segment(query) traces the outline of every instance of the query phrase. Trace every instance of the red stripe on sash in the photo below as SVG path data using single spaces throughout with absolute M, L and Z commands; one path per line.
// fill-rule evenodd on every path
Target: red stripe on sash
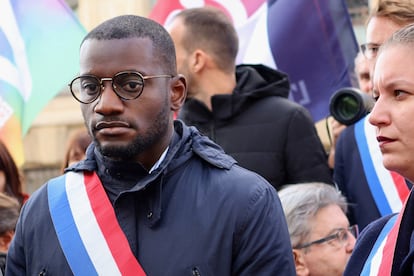
M 410 190 L 407 185 L 404 177 L 403 177 L 399 174 L 393 171 L 390 171 L 392 177 L 394 181 L 396 189 L 400 198 L 402 202 L 405 202 L 410 192 Z
M 386 242 L 383 249 L 382 259 L 378 272 L 378 276 L 387 276 L 391 275 L 393 261 L 397 239 L 401 223 L 402 218 L 406 207 L 408 198 L 406 198 L 402 209 L 398 215 L 397 222 L 396 220 L 395 224 L 388 235 Z M 405 184 L 405 179 L 404 182 Z
M 84 178 L 86 190 L 95 216 L 109 247 L 122 275 L 141 276 L 146 275 L 139 263 L 132 252 L 129 244 L 118 222 L 112 205 L 109 200 L 105 191 L 98 177 L 95 173 L 84 173 Z
M 382 261 L 378 271 L 378 276 L 390 276 L 392 267 L 393 260 L 395 249 L 397 237 L 401 220 L 402 215 L 399 215 L 395 225 L 391 230 L 389 234 L 386 242 L 384 246 L 383 251 Z

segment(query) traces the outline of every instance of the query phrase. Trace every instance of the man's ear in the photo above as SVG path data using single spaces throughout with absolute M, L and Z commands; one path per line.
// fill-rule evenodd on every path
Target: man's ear
M 302 251 L 298 249 L 294 249 L 292 250 L 295 264 L 296 272 L 297 276 L 305 276 L 309 275 L 309 270 L 307 266 L 303 251 Z
M 203 70 L 204 70 L 205 67 L 208 60 L 209 60 L 209 56 L 202 50 L 200 49 L 198 49 L 194 51 L 189 60 L 190 60 L 190 68 L 194 74 L 196 74 Z
M 185 101 L 187 93 L 187 84 L 186 80 L 184 76 L 180 74 L 176 75 L 178 76 L 173 77 L 171 85 L 171 110 L 175 112 L 178 112 L 181 108 Z

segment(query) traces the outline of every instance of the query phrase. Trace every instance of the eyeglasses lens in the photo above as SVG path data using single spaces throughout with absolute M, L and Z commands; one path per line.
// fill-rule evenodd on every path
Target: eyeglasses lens
M 96 99 L 99 95 L 100 93 L 100 89 L 101 89 L 99 80 L 95 77 L 89 76 L 82 76 L 75 78 L 70 85 L 71 91 L 74 97 L 81 102 L 87 103 L 91 102 Z
M 358 236 L 358 226 L 356 225 L 354 225 L 350 227 L 349 228 L 340 230 L 337 234 L 338 234 L 338 238 L 339 240 L 342 244 L 346 244 L 349 239 L 350 236 L 348 235 L 352 234 L 352 236 L 356 239 Z
M 371 43 L 366 43 L 368 44 L 362 44 L 361 46 L 361 50 L 364 55 L 367 59 L 375 59 L 377 55 L 380 45 Z
M 128 99 L 134 99 L 138 97 L 141 93 L 143 89 L 144 85 L 144 81 L 142 77 L 138 74 L 132 73 L 123 73 L 116 75 L 113 79 L 113 83 L 114 87 L 113 87 L 117 93 L 121 98 Z

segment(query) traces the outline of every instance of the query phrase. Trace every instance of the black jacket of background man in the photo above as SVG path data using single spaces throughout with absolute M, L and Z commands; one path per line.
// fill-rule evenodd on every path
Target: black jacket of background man
M 194 125 L 203 133 L 222 146 L 225 151 L 236 159 L 240 165 L 261 174 L 277 189 L 286 184 L 316 181 L 332 183 L 332 174 L 327 164 L 327 157 L 309 112 L 302 106 L 288 99 L 290 85 L 286 74 L 262 65 L 238 65 L 236 71 L 237 85 L 232 94 L 216 95 L 212 97 L 212 112 L 207 108 L 205 104 L 195 99 L 188 98 L 178 117 L 190 125 Z

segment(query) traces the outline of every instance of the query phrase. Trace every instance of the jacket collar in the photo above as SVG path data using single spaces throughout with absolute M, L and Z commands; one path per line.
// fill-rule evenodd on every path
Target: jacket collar
M 195 127 L 189 127 L 179 120 L 174 121 L 175 132 L 169 146 L 169 149 L 164 159 L 155 170 L 153 170 L 150 174 L 143 168 L 139 164 L 122 161 L 112 161 L 98 153 L 93 143 L 88 148 L 86 154 L 86 159 L 67 169 L 67 171 L 98 171 L 98 175 L 102 173 L 102 170 L 109 170 L 110 175 L 116 178 L 117 176 L 124 177 L 126 181 L 133 181 L 129 187 L 124 187 L 124 191 L 120 192 L 117 198 L 125 193 L 130 193 L 144 190 L 145 193 L 151 193 L 150 200 L 147 201 L 148 215 L 151 219 L 147 220 L 149 226 L 155 225 L 161 217 L 161 211 L 164 181 L 169 181 L 165 177 L 167 173 L 181 166 L 195 155 L 211 165 L 219 168 L 230 169 L 233 165 L 237 163 L 233 158 L 224 153 L 223 149 L 212 141 L 207 136 L 203 136 Z M 97 160 L 104 165 L 98 165 Z M 105 180 L 101 179 L 102 183 Z

